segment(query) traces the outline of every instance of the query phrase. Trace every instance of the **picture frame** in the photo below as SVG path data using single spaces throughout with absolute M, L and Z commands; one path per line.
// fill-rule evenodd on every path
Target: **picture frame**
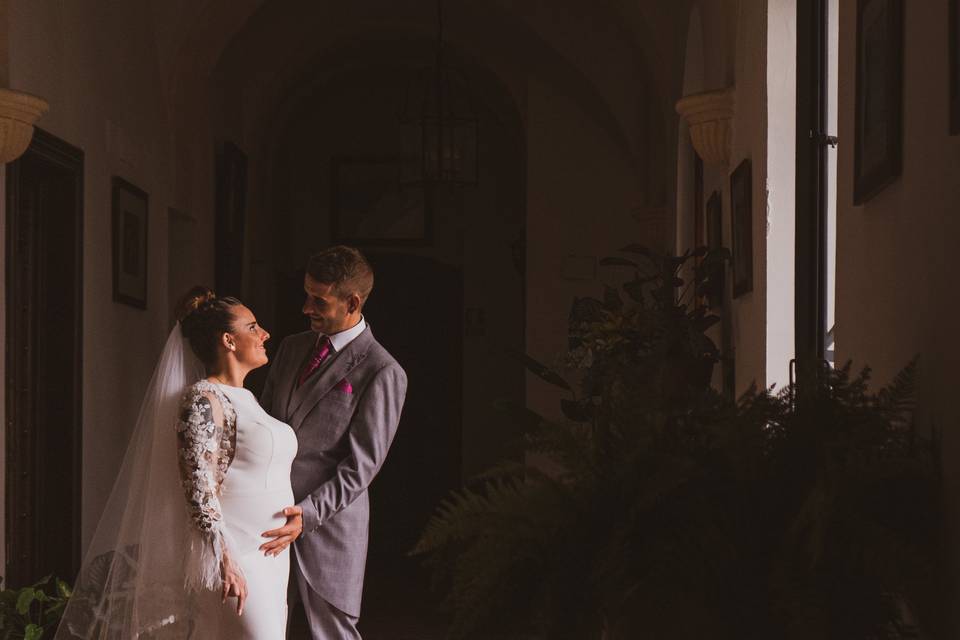
M 752 165 L 750 159 L 745 159 L 731 175 L 730 182 L 732 246 L 733 278 L 733 297 L 737 298 L 753 290 L 753 236 L 752 195 Z
M 112 180 L 112 252 L 113 300 L 139 309 L 147 309 L 149 205 L 148 193 L 120 177 L 114 176 Z
M 860 205 L 877 195 L 898 178 L 902 173 L 903 99 L 903 0 L 857 0 L 854 180 L 854 205 Z
M 949 129 L 950 135 L 960 135 L 960 0 L 949 0 L 949 6 L 949 68 L 950 77 L 949 84 L 950 97 L 949 114 Z
M 330 215 L 331 235 L 335 243 L 364 246 L 430 246 L 433 234 L 433 200 L 428 189 L 417 187 L 401 188 L 400 178 L 404 164 L 410 162 L 402 156 L 342 156 L 333 157 L 331 165 L 331 210 Z
M 722 197 L 720 191 L 714 191 L 707 201 L 705 213 L 706 239 L 706 246 L 712 252 L 723 248 L 722 225 Z M 723 307 L 723 294 L 725 286 L 724 270 L 725 266 L 723 263 L 716 263 L 708 274 L 710 285 L 706 294 L 706 303 L 709 308 L 719 309 Z
M 242 292 L 246 222 L 247 180 L 247 155 L 232 142 L 224 141 L 217 147 L 215 155 L 215 229 L 214 272 L 215 288 L 218 295 L 242 297 Z

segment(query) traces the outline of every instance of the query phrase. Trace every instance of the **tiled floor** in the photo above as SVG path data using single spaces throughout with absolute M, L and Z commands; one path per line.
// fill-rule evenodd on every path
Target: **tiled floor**
M 364 640 L 441 640 L 444 636 L 445 625 L 442 615 L 438 612 L 437 595 L 430 592 L 428 577 L 415 561 L 404 560 L 387 567 L 372 560 L 366 578 L 360 629 Z M 309 634 L 302 609 L 298 605 L 292 613 L 290 640 L 309 640 Z

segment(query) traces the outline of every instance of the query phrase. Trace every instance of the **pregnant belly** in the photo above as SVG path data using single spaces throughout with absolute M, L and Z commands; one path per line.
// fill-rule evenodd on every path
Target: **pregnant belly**
M 283 526 L 287 520 L 281 513 L 283 508 L 294 504 L 292 491 L 288 489 L 283 490 L 239 493 L 225 491 L 220 499 L 224 523 L 230 538 L 228 545 L 233 546 L 238 556 L 258 551 L 258 547 L 267 540 L 261 536 L 263 532 Z

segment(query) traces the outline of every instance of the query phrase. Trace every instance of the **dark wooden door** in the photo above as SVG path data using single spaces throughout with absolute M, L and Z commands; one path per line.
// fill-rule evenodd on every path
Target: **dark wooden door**
M 82 311 L 83 152 L 38 129 L 26 154 L 7 167 L 7 213 L 6 454 L 6 586 L 29 584 L 50 573 L 72 580 L 79 567 L 80 558 Z

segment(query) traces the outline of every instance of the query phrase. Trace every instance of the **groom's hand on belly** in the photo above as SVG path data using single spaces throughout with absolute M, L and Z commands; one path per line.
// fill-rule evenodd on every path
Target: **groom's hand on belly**
M 263 551 L 265 556 L 274 556 L 278 555 L 295 540 L 301 535 L 303 529 L 302 508 L 298 506 L 291 506 L 283 509 L 281 513 L 287 517 L 287 523 L 283 526 L 279 528 L 264 532 L 262 536 L 268 538 L 273 539 L 259 546 L 259 550 Z

